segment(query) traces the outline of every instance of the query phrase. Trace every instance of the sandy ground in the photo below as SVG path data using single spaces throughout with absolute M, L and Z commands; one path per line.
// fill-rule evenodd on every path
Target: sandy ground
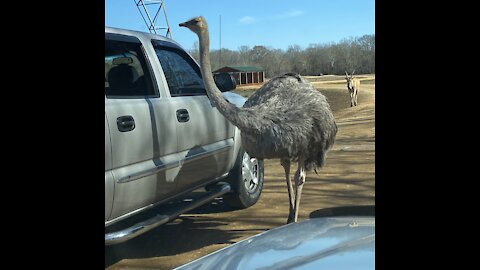
M 285 224 L 288 214 L 288 195 L 283 170 L 278 160 L 265 160 L 265 180 L 262 194 L 257 204 L 248 209 L 240 210 L 232 210 L 220 199 L 181 216 L 176 220 L 122 244 L 105 247 L 105 269 L 171 269 L 256 234 Z M 317 175 L 313 172 L 308 173 L 301 200 L 299 220 L 315 217 L 319 213 L 328 213 L 328 209 L 334 207 L 345 207 L 375 204 L 375 75 L 365 75 L 360 78 L 362 82 L 358 98 L 358 106 L 351 107 L 345 80 L 340 76 L 307 77 L 327 98 L 334 113 L 338 127 L 336 144 L 328 154 L 326 165 Z M 292 164 L 292 174 L 296 169 L 296 165 Z

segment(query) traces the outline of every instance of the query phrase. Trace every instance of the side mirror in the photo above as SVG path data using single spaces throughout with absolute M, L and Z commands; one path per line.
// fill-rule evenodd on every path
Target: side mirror
M 213 75 L 215 83 L 221 92 L 225 92 L 227 91 L 234 90 L 236 87 L 236 81 L 234 77 L 231 74 L 227 73 L 218 73 Z

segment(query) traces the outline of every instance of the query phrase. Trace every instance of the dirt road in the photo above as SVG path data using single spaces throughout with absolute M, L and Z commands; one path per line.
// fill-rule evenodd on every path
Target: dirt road
M 288 197 L 283 169 L 278 160 L 265 160 L 265 180 L 262 194 L 256 205 L 246 210 L 232 210 L 219 199 L 211 203 L 182 216 L 170 223 L 155 229 L 128 242 L 114 246 L 105 247 L 105 269 L 170 269 L 256 234 L 285 224 L 288 216 Z M 313 172 L 308 173 L 300 205 L 299 221 L 313 216 L 323 209 L 340 206 L 375 205 L 375 83 L 374 76 L 363 77 L 358 98 L 358 106 L 351 107 L 345 80 L 340 80 L 341 76 L 332 76 L 332 81 L 313 84 L 327 97 L 338 125 L 337 141 L 332 150 L 328 153 L 326 165 L 317 175 Z M 296 170 L 295 164 L 292 164 L 291 172 Z

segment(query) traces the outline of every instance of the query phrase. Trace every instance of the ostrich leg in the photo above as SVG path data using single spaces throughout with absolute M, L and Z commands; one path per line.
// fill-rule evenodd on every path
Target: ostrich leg
M 294 178 L 295 186 L 295 196 L 294 217 L 294 221 L 292 222 L 297 222 L 301 195 L 304 183 L 305 183 L 306 174 L 304 166 L 304 161 L 299 161 L 298 164 L 298 168 Z
M 294 218 L 294 202 L 295 200 L 294 195 L 292 182 L 290 178 L 290 160 L 284 159 L 281 160 L 281 165 L 284 167 L 287 186 L 289 198 L 289 215 L 287 220 L 287 224 L 292 222 Z

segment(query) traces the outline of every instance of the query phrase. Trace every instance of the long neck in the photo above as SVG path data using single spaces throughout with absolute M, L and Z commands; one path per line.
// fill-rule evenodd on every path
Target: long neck
M 210 99 L 215 105 L 222 115 L 226 118 L 233 124 L 241 129 L 246 128 L 245 123 L 241 118 L 239 114 L 242 110 L 234 105 L 228 102 L 223 96 L 221 92 L 217 87 L 214 81 L 210 62 L 209 45 L 209 34 L 208 29 L 203 29 L 203 33 L 198 34 L 200 43 L 200 63 L 202 76 L 204 81 L 207 93 Z

